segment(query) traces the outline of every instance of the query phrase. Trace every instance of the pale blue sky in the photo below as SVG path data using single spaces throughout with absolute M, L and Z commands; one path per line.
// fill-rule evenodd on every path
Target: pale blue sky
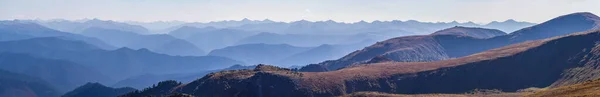
M 60 18 L 74 20 L 74 19 L 93 18 L 122 21 L 128 20 L 141 21 L 161 21 L 175 20 L 201 22 L 224 20 L 239 20 L 245 18 L 256 20 L 269 19 L 277 21 L 294 21 L 304 19 L 314 21 L 331 19 L 337 21 L 350 22 L 354 22 L 362 20 L 368 21 L 379 20 L 407 20 L 412 19 L 421 21 L 436 22 L 447 22 L 455 20 L 460 22 L 471 21 L 482 23 L 493 21 L 502 21 L 508 19 L 514 19 L 522 21 L 541 22 L 557 16 L 575 12 L 591 12 L 596 14 L 600 14 L 600 0 L 0 0 L 0 19 L 4 20 L 11 19 L 53 19 Z

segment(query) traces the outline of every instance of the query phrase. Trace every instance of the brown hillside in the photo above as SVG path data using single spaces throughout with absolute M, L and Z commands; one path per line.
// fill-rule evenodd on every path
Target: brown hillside
M 600 96 L 600 80 L 593 80 L 595 81 L 590 81 L 578 84 L 566 86 L 559 87 L 551 89 L 540 91 L 537 92 L 529 95 L 526 95 L 526 97 L 551 97 L 549 96 L 556 97 L 596 97 Z

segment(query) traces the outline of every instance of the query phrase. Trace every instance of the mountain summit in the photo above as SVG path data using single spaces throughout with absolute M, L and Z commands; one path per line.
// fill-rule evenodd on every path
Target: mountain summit
M 457 26 L 455 27 L 454 27 L 438 31 L 437 31 L 431 34 L 434 35 L 457 35 L 468 36 L 478 38 L 490 38 L 492 37 L 506 35 L 506 33 L 499 30 L 493 29 L 480 28 L 468 27 Z

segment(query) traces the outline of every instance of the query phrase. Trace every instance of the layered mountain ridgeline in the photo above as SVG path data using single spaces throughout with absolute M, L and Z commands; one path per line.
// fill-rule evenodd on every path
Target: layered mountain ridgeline
M 181 29 L 193 29 L 189 32 L 170 32 L 171 35 L 180 37 L 181 38 L 190 42 L 197 46 L 203 50 L 209 51 L 235 45 L 235 43 L 247 37 L 257 34 L 258 32 L 247 31 L 231 29 L 221 29 L 201 28 L 186 27 Z M 179 31 L 187 31 L 185 30 L 176 30 Z M 180 34 L 185 34 L 183 35 L 178 35 Z
M 577 84 L 565 86 L 558 87 L 550 89 L 538 91 L 534 93 L 525 96 L 528 97 L 548 97 L 552 96 L 557 97 L 595 97 L 600 96 L 600 80 L 596 79 L 598 80 L 592 80 Z
M 0 21 L 0 35 L 3 35 L 1 40 L 5 41 L 16 40 L 33 38 L 42 37 L 62 37 L 65 39 L 81 41 L 94 45 L 103 49 L 114 49 L 114 47 L 105 43 L 99 39 L 87 37 L 80 35 L 64 32 L 59 31 L 48 28 L 35 23 L 24 21 L 14 20 L 16 21 Z M 8 36 L 3 36 L 6 35 Z
M 239 42 L 235 43 L 239 45 L 244 44 L 256 44 L 260 43 L 271 44 L 287 44 L 295 46 L 301 46 L 310 47 L 319 46 L 323 44 L 349 44 L 358 43 L 362 42 L 366 40 L 379 40 L 388 39 L 392 37 L 399 36 L 403 35 L 384 35 L 380 35 L 372 33 L 364 33 L 344 35 L 323 35 L 301 34 L 283 34 L 263 32 L 252 36 L 247 37 L 242 39 Z
M 68 61 L 51 59 L 38 58 L 28 55 L 23 54 L 7 53 L 0 53 L 0 69 L 8 71 L 22 74 L 34 77 L 40 78 L 55 86 L 55 89 L 61 92 L 66 92 L 77 87 L 82 84 L 89 82 L 107 82 L 111 80 L 109 77 L 103 75 L 98 71 L 94 69 L 89 68 L 86 66 Z
M 202 50 L 197 47 L 193 44 L 184 40 L 173 37 L 169 35 L 163 34 L 146 35 L 142 35 L 137 33 L 118 30 L 91 27 L 81 32 L 81 34 L 90 37 L 94 37 L 102 40 L 114 46 L 119 47 L 126 47 L 136 49 L 146 48 L 154 52 L 171 55 L 192 56 L 196 56 L 205 55 L 206 53 Z
M 236 70 L 247 69 L 251 69 L 256 67 L 256 65 L 247 66 L 239 65 L 233 65 L 233 66 L 226 68 L 222 69 L 212 70 L 200 71 L 192 73 L 169 74 L 161 74 L 163 75 L 157 74 L 145 74 L 143 75 L 130 77 L 126 79 L 117 82 L 117 83 L 111 86 L 118 87 L 132 87 L 138 89 L 142 89 L 152 85 L 156 83 L 156 82 L 168 80 L 173 80 L 182 82 L 187 83 L 202 77 L 210 73 L 222 71 L 227 70 Z
M 220 21 L 205 23 L 187 23 L 169 28 L 166 31 L 172 31 L 187 26 L 200 28 L 211 27 L 219 29 L 234 29 L 247 31 L 264 32 L 268 32 L 284 34 L 350 34 L 354 34 L 368 32 L 373 32 L 377 33 L 382 32 L 397 32 L 401 34 L 428 34 L 437 30 L 454 26 L 484 27 L 489 28 L 498 28 L 503 31 L 510 32 L 533 25 L 535 23 L 519 22 L 512 20 L 500 21 L 502 22 L 495 21 L 488 24 L 482 25 L 471 22 L 462 23 L 454 22 L 441 23 L 423 22 L 412 20 L 402 21 L 398 20 L 388 21 L 379 21 L 367 22 L 363 21 L 352 23 L 337 22 L 332 20 L 322 21 L 314 21 L 301 20 L 288 23 L 284 22 L 277 22 L 266 19 L 267 20 L 255 20 L 243 19 L 245 20 Z
M 126 21 L 123 23 L 125 23 L 133 25 L 137 25 L 142 26 L 146 28 L 152 32 L 152 34 L 165 34 L 169 32 L 168 30 L 170 30 L 167 28 L 173 27 L 179 25 L 185 24 L 187 22 L 181 21 L 157 21 L 149 22 L 131 21 Z
M 454 93 L 463 93 L 478 89 L 496 89 L 507 92 L 514 92 L 518 90 L 533 87 L 558 87 L 600 78 L 597 61 L 600 61 L 600 31 L 591 31 L 547 39 L 516 44 L 479 53 L 464 57 L 432 62 L 389 62 L 358 65 L 334 71 L 324 72 L 298 72 L 291 70 L 262 65 L 253 70 L 224 71 L 210 74 L 202 78 L 166 91 L 189 94 L 200 97 L 223 96 L 255 96 L 259 97 L 310 96 L 337 96 L 362 91 L 372 91 L 402 94 Z
M 214 27 L 206 27 L 200 28 L 187 26 L 183 26 L 179 28 L 168 33 L 169 35 L 182 39 L 186 39 L 194 35 L 194 34 L 203 33 L 220 30 Z
M 596 29 L 600 29 L 600 17 L 599 17 L 591 13 L 583 12 L 581 13 L 575 13 L 558 17 L 545 22 L 541 24 L 519 30 L 507 35 L 499 36 L 491 38 L 482 39 L 465 36 L 447 35 L 434 35 L 412 36 L 400 37 L 391 39 L 381 42 L 379 42 L 366 48 L 349 54 L 339 59 L 327 61 L 317 64 L 312 65 L 319 65 L 310 67 L 320 67 L 325 68 L 328 70 L 335 70 L 349 66 L 356 63 L 366 61 L 376 56 L 385 56 L 393 60 L 403 62 L 412 62 L 435 61 L 461 57 L 499 47 L 530 40 L 536 40 L 578 32 Z M 309 68 L 305 68 L 300 71 L 315 71 Z
M 302 47 L 294 46 L 286 44 L 266 44 L 262 43 L 258 44 L 246 44 L 234 46 L 227 47 L 222 49 L 217 49 L 212 51 L 207 55 L 212 56 L 218 56 L 230 58 L 236 60 L 242 61 L 248 64 L 270 64 L 284 67 L 288 67 L 296 65 L 302 65 L 329 60 L 341 57 L 346 54 L 370 44 L 375 43 L 371 40 L 368 40 L 357 43 L 349 44 L 338 44 L 332 45 L 326 44 L 316 47 Z
M 61 92 L 57 91 L 52 85 L 38 78 L 32 77 L 26 75 L 14 73 L 2 70 L 0 70 L 0 96 L 3 97 L 59 97 L 61 94 Z
M 457 26 L 455 27 L 454 27 L 437 31 L 431 34 L 432 35 L 457 35 L 468 36 L 476 38 L 490 38 L 498 36 L 506 35 L 506 33 L 499 30 L 493 29 L 480 28 L 476 28 L 466 27 Z
M 341 57 L 358 49 L 361 49 L 371 44 L 375 43 L 375 41 L 373 40 L 366 40 L 358 43 L 348 44 L 332 44 L 334 45 L 325 44 L 311 49 L 306 51 L 297 53 L 281 60 L 276 63 L 279 66 L 285 66 L 283 67 L 292 66 L 300 66 L 308 64 L 321 62 L 323 61 L 336 59 Z
M 246 44 L 244 45 L 240 45 L 227 47 L 222 49 L 219 49 L 211 51 L 208 55 L 211 56 L 218 56 L 225 57 L 237 60 L 242 61 L 248 64 L 273 64 L 278 61 L 291 56 L 298 53 L 306 51 L 310 49 L 312 49 L 312 47 L 298 47 L 285 44 Z
M 201 70 L 207 70 L 227 67 L 236 64 L 242 64 L 244 63 L 227 58 L 210 56 L 194 57 L 196 56 L 171 56 L 163 54 L 158 54 L 145 49 L 134 50 L 127 48 L 123 48 L 115 50 L 103 50 L 83 42 L 67 40 L 53 37 L 49 37 L 47 38 L 36 38 L 23 40 L 0 42 L 0 52 L 8 52 L 28 54 L 33 56 L 70 61 L 75 63 L 84 65 L 96 69 L 105 75 L 117 80 L 126 78 L 132 76 L 151 73 L 155 74 L 184 73 L 195 72 Z
M 501 30 L 505 32 L 511 32 L 516 31 L 523 28 L 535 25 L 535 23 L 531 23 L 527 22 L 518 21 L 511 19 L 500 22 L 496 21 L 494 21 L 489 23 L 481 27 L 488 28 L 493 28 Z
M 113 88 L 105 86 L 99 83 L 86 83 L 86 84 L 75 89 L 62 95 L 62 97 L 115 97 L 131 92 L 136 91 L 136 89 L 127 87 L 119 88 Z
M 322 21 L 317 21 L 313 22 L 311 21 L 301 20 L 288 23 L 279 22 L 273 23 L 249 24 L 237 27 L 231 27 L 231 29 L 239 29 L 256 31 L 263 32 L 269 32 L 285 34 L 315 34 L 344 35 L 342 34 L 348 35 L 361 33 L 368 32 L 380 33 L 381 32 L 393 32 L 406 35 L 409 34 L 430 34 L 430 33 L 440 29 L 456 26 L 483 27 L 495 28 L 497 27 L 504 31 L 513 31 L 517 29 L 509 29 L 512 28 L 521 28 L 533 25 L 532 23 L 520 22 L 507 21 L 503 22 L 497 22 L 493 24 L 489 25 L 481 25 L 470 22 L 462 23 L 454 22 L 440 23 L 422 22 L 414 20 L 401 21 L 397 20 L 389 21 L 377 21 L 367 22 L 363 21 L 351 23 L 336 22 L 332 20 Z
M 150 34 L 150 32 L 145 28 L 141 26 L 137 25 L 132 25 L 125 23 L 123 23 L 109 20 L 91 19 L 93 20 L 79 21 L 60 20 L 42 21 L 31 21 L 37 23 L 50 28 L 65 32 L 77 33 L 81 33 L 89 28 L 98 28 L 107 29 L 118 30 L 127 32 L 131 32 L 141 34 Z

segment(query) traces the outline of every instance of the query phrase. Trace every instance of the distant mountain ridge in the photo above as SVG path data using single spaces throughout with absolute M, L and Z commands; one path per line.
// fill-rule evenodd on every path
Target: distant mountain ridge
M 165 34 L 161 34 L 143 35 L 132 32 L 129 32 L 118 30 L 99 28 L 92 27 L 85 30 L 81 32 L 81 34 L 90 37 L 94 37 L 102 40 L 108 43 L 117 47 L 126 47 L 136 49 L 146 48 L 154 52 L 171 55 L 192 56 L 199 56 L 207 54 L 195 45 L 187 41 L 173 37 L 169 35 Z
M 100 72 L 94 69 L 84 65 L 74 63 L 69 61 L 52 59 L 40 58 L 24 54 L 19 54 L 2 52 L 0 55 L 0 69 L 8 71 L 22 74 L 42 79 L 51 84 L 54 85 L 56 90 L 60 92 L 66 92 L 82 84 L 89 82 L 110 82 L 111 79 Z
M 379 27 L 372 31 L 381 32 L 385 31 L 404 32 L 410 32 L 424 34 L 428 34 L 436 30 L 449 27 L 456 26 L 478 27 L 493 28 L 499 29 L 506 32 L 512 32 L 521 28 L 533 25 L 536 23 L 520 22 L 510 19 L 502 22 L 494 21 L 487 24 L 478 24 L 471 22 L 459 23 L 455 21 L 453 22 L 421 22 L 414 20 L 401 21 L 399 20 L 366 22 L 364 21 L 352 23 L 337 22 L 332 20 L 322 21 L 309 21 L 303 20 L 288 22 L 277 22 L 269 20 L 251 20 L 246 19 L 239 21 L 226 21 L 203 23 L 188 23 L 173 27 L 171 31 L 186 26 L 202 28 L 206 27 L 225 28 L 249 31 L 294 34 L 337 34 L 341 34 L 344 32 L 351 34 L 366 32 L 370 32 L 365 28 Z
M 90 44 L 94 45 L 103 49 L 114 49 L 114 47 L 105 43 L 102 41 L 98 39 L 70 33 L 64 32 L 59 31 L 42 26 L 38 24 L 33 23 L 26 21 L 22 21 L 17 20 L 13 21 L 0 21 L 0 33 L 4 33 L 1 35 L 11 35 L 9 36 L 2 36 L 5 37 L 9 37 L 13 39 L 5 39 L 8 40 L 16 40 L 33 38 L 40 37 L 62 37 L 65 39 L 83 41 Z
M 459 35 L 468 36 L 476 38 L 490 38 L 498 36 L 506 35 L 506 33 L 499 30 L 493 29 L 480 28 L 476 28 L 464 27 L 457 26 L 455 27 L 454 27 L 437 31 L 431 34 L 432 35 Z
M 21 53 L 39 57 L 65 60 L 88 66 L 94 68 L 113 79 L 121 79 L 126 77 L 148 73 L 155 73 L 157 74 L 190 72 L 198 70 L 207 70 L 219 68 L 222 68 L 236 64 L 244 64 L 241 62 L 226 58 L 210 56 L 195 57 L 189 56 L 171 56 L 163 54 L 158 54 L 145 49 L 134 50 L 127 48 L 122 48 L 115 50 L 103 50 L 83 42 L 67 40 L 53 37 L 49 37 L 47 38 L 36 38 L 23 40 L 0 42 L 0 46 L 4 48 L 0 48 L 0 52 Z
M 65 32 L 78 33 L 82 33 L 80 32 L 84 31 L 89 28 L 98 28 L 109 29 L 118 30 L 137 33 L 140 34 L 150 34 L 149 30 L 141 26 L 137 25 L 133 25 L 125 23 L 108 20 L 92 19 L 90 20 L 86 20 L 83 22 L 65 20 L 45 21 L 32 21 L 34 22 L 43 25 L 47 27 Z
M 218 56 L 225 57 L 237 60 L 242 61 L 248 64 L 273 64 L 277 62 L 278 61 L 291 56 L 298 53 L 311 49 L 313 47 L 298 47 L 285 44 L 243 44 L 245 45 L 232 46 L 221 49 L 213 50 L 207 55 L 212 56 Z
M 450 35 L 435 35 L 409 36 L 394 38 L 381 42 L 379 42 L 362 50 L 357 51 L 347 55 L 337 60 L 332 60 L 319 63 L 319 65 L 324 66 L 330 70 L 336 70 L 353 64 L 359 62 L 368 60 L 373 57 L 382 55 L 399 62 L 411 62 L 434 61 L 461 57 L 487 50 L 504 46 L 531 40 L 535 40 L 558 36 L 576 32 L 598 29 L 600 25 L 600 17 L 599 17 L 591 13 L 582 12 L 584 13 L 574 13 L 558 17 L 537 25 L 519 30 L 506 35 L 483 39 L 478 38 Z

